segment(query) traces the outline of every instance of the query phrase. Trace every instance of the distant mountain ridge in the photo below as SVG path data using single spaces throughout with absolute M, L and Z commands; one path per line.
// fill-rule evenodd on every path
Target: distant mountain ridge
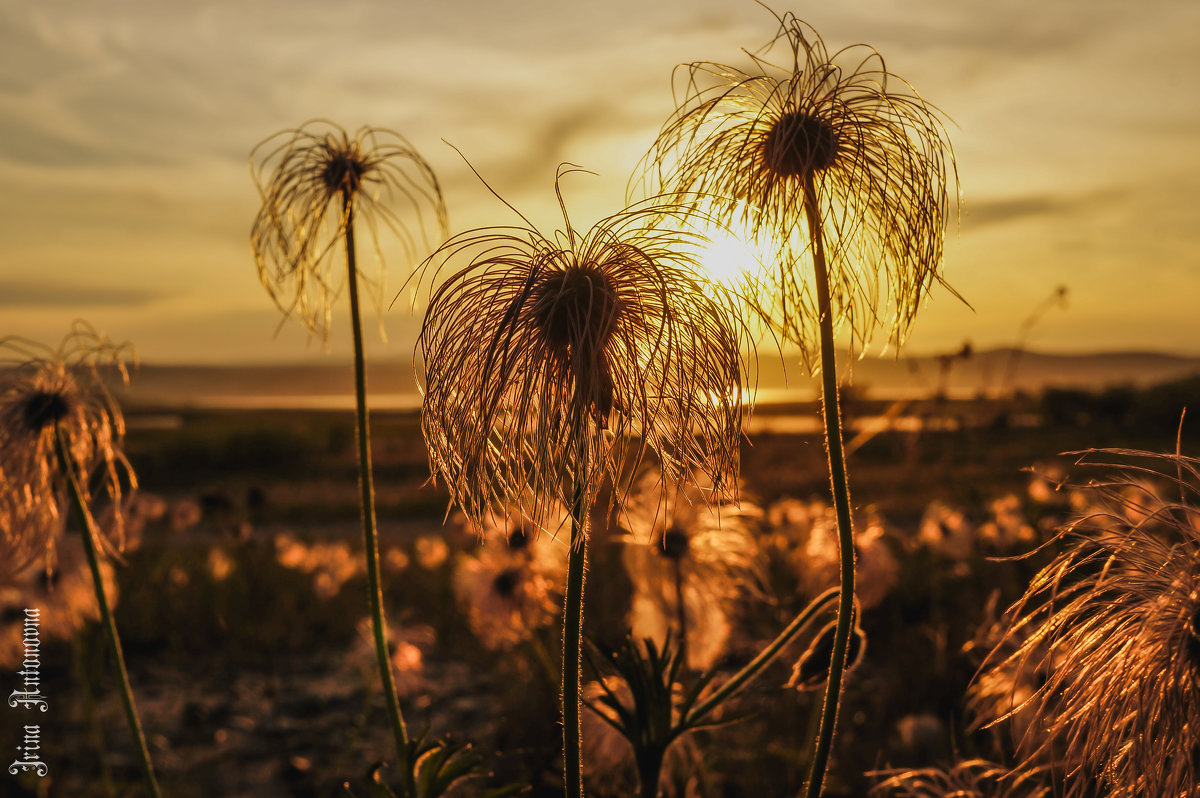
M 1049 386 L 1095 389 L 1114 384 L 1147 385 L 1200 374 L 1200 357 L 1149 351 L 1104 352 L 1085 354 L 1060 354 L 999 348 L 954 357 L 934 355 L 865 358 L 850 360 L 844 352 L 838 366 L 844 380 L 857 390 L 876 397 L 922 396 L 943 388 L 950 395 L 994 394 L 1010 390 L 1039 391 Z M 294 364 L 234 365 L 175 365 L 143 364 L 133 373 L 130 388 L 116 390 L 123 403 L 175 406 L 352 407 L 353 371 L 351 363 L 312 363 Z M 420 402 L 416 379 L 409 361 L 376 361 L 368 365 L 368 388 L 376 408 L 412 408 Z M 816 394 L 817 384 L 793 355 L 783 363 L 775 352 L 761 354 L 757 370 L 757 387 L 764 396 L 810 398 Z

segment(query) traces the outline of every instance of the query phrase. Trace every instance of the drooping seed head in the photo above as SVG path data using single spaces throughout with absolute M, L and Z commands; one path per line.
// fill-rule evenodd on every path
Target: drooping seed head
M 838 140 L 836 131 L 828 122 L 805 111 L 792 111 L 782 115 L 774 122 L 763 143 L 763 156 L 766 167 L 777 174 L 789 177 L 805 177 L 830 167 L 835 163 L 838 153 Z
M 364 291 L 383 310 L 384 263 L 378 234 L 382 229 L 390 232 L 408 266 L 421 260 L 447 232 L 446 210 L 439 183 L 432 169 L 405 138 L 391 130 L 363 126 L 352 135 L 338 125 L 317 119 L 295 129 L 282 131 L 258 144 L 251 153 L 251 170 L 263 202 L 251 229 L 250 242 L 260 280 L 284 315 L 296 314 L 312 332 L 327 336 L 332 313 L 332 305 L 344 280 L 336 273 L 344 254 L 350 226 L 361 221 L 377 253 L 374 275 L 364 259 L 356 264 L 357 276 Z
M 105 386 L 100 368 L 111 368 L 127 378 L 125 360 L 129 355 L 129 345 L 115 345 L 84 322 L 77 322 L 57 349 L 16 337 L 0 338 L 0 581 L 17 574 L 36 560 L 42 559 L 50 570 L 64 518 L 61 511 L 67 492 L 66 468 L 73 472 L 88 506 L 101 497 L 111 518 L 100 538 L 108 554 L 124 545 L 123 504 L 128 491 L 136 488 L 136 478 L 120 449 L 124 430 L 122 413 Z

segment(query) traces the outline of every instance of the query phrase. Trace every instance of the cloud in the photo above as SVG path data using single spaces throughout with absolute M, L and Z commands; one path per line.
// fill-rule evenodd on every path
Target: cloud
M 2 278 L 0 282 L 0 307 L 28 309 L 32 307 L 57 308 L 85 307 L 130 308 L 142 307 L 164 297 L 163 293 L 149 290 L 111 285 L 89 285 L 32 279 L 20 279 Z
M 1043 218 L 1070 216 L 1075 217 L 1089 213 L 1101 207 L 1110 207 L 1128 196 L 1126 191 L 1111 188 L 1072 196 L 1041 194 L 1027 195 L 970 202 L 965 205 L 964 228 L 976 229 L 1021 221 L 1036 217 Z

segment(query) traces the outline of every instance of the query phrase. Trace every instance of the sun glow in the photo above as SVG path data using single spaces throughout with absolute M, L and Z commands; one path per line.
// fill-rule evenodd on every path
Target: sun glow
M 740 235 L 722 228 L 716 227 L 704 233 L 707 242 L 699 259 L 701 264 L 712 279 L 728 288 L 736 288 L 746 282 L 748 278 L 762 271 L 762 260 L 749 235 Z

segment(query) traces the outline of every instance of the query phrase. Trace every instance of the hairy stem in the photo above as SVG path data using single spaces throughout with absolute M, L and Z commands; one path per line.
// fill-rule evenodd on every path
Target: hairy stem
M 822 226 L 814 183 L 810 175 L 804 178 L 804 201 L 812 247 L 821 339 L 820 364 L 822 379 L 822 402 L 832 495 L 838 527 L 840 571 L 840 591 L 833 649 L 818 733 L 814 744 L 810 774 L 805 794 L 806 798 L 817 798 L 821 793 L 835 731 L 852 621 L 854 594 L 854 546 L 849 489 L 841 429 L 830 284 L 824 248 Z
M 588 512 L 585 499 L 588 476 L 588 442 L 584 430 L 585 413 L 577 412 L 576 433 L 579 437 L 577 451 L 575 481 L 571 510 L 571 540 L 564 603 L 563 659 L 562 676 L 564 775 L 565 798 L 579 798 L 583 795 L 581 737 L 581 661 L 583 606 L 586 564 L 586 523 Z
M 116 667 L 121 690 L 121 696 L 126 719 L 133 737 L 145 783 L 152 798 L 161 798 L 160 792 L 134 699 L 116 626 L 106 594 L 97 549 L 97 533 L 95 523 L 84 497 L 69 457 L 69 449 L 61 431 L 56 426 L 55 433 L 56 452 L 60 467 L 66 479 L 72 503 L 81 519 L 82 525 L 81 535 L 87 560 L 92 577 L 101 620 L 110 654 Z
M 370 604 L 375 651 L 385 697 L 386 706 L 396 746 L 398 759 L 402 763 L 408 795 L 415 795 L 415 777 L 409 755 L 409 738 L 399 703 L 391 667 L 383 603 L 369 436 L 369 423 L 366 394 L 365 362 L 358 287 L 353 211 L 351 200 L 347 196 L 344 200 L 345 224 L 345 241 L 354 349 L 354 368 L 356 399 L 356 425 L 361 496 L 361 506 L 366 564 L 368 599 Z

